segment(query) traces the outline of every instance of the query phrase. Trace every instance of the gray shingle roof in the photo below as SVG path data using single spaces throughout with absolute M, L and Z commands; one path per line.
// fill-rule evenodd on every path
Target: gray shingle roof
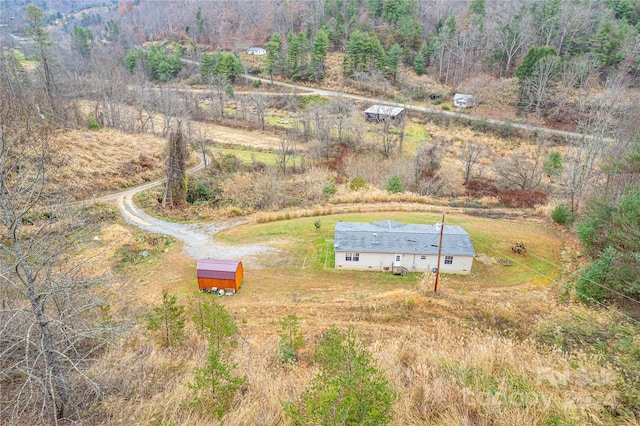
M 398 115 L 404 111 L 404 108 L 399 107 L 395 107 L 384 105 L 374 105 L 364 111 L 365 113 L 378 115 L 379 114 L 394 117 Z
M 439 239 L 439 227 L 434 225 L 404 224 L 390 220 L 370 223 L 350 222 L 339 222 L 335 224 L 334 241 L 334 249 L 337 251 L 387 253 L 422 254 L 437 254 Z M 468 233 L 462 227 L 445 224 L 443 236 L 442 255 L 462 255 L 475 256 L 475 251 Z

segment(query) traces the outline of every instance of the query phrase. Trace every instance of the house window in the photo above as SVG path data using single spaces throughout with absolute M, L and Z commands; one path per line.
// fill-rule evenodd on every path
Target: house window
M 449 264 L 450 266 L 453 262 L 453 256 L 445 256 L 445 259 L 444 264 Z
M 426 255 L 421 255 L 420 259 L 422 260 L 426 260 L 427 255 L 426 257 Z
M 395 261 L 397 261 L 397 262 L 401 261 L 401 255 L 396 255 L 395 257 Z
M 345 261 L 359 261 L 359 253 L 355 253 L 347 252 L 345 255 Z

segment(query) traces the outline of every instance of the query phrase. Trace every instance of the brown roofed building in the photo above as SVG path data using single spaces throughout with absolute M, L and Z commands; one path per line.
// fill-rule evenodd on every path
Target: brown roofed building
M 234 292 L 237 292 L 244 278 L 243 267 L 242 262 L 233 260 L 207 259 L 200 259 L 197 264 L 197 279 L 200 290 L 205 290 L 210 291 L 215 288 L 224 290 L 233 289 Z

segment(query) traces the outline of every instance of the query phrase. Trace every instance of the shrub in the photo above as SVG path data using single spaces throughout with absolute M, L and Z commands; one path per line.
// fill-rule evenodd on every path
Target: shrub
M 192 186 L 189 187 L 187 193 L 187 202 L 190 204 L 194 204 L 198 202 L 210 201 L 213 197 L 213 193 L 210 188 L 199 182 Z
M 463 183 L 465 190 L 465 195 L 473 197 L 490 197 L 497 196 L 499 192 L 496 186 L 490 181 L 469 180 Z
M 325 182 L 324 186 L 322 191 L 324 195 L 331 195 L 335 193 L 336 193 L 337 189 L 335 180 L 333 178 L 329 177 Z
M 404 191 L 404 186 L 402 181 L 400 177 L 396 175 L 390 177 L 387 183 L 386 188 L 387 191 L 393 193 L 400 193 Z
M 359 176 L 357 176 L 352 179 L 349 186 L 350 190 L 355 191 L 356 191 L 365 187 L 366 187 L 366 183 L 363 177 Z
M 261 87 L 262 83 L 262 81 L 260 80 L 254 80 L 252 84 L 254 88 L 258 88 Z
M 90 114 L 88 117 L 88 125 L 89 129 L 96 131 L 100 130 L 100 125 L 94 116 Z
M 511 190 L 499 192 L 498 196 L 499 200 L 507 207 L 518 208 L 532 208 L 537 205 L 544 204 L 547 202 L 548 195 L 544 192 L 531 190 Z
M 451 108 L 447 105 L 443 105 L 441 108 L 442 110 L 449 111 L 450 109 Z
M 551 214 L 552 220 L 558 224 L 569 225 L 573 222 L 573 215 L 569 208 L 566 205 L 562 204 L 554 208 Z

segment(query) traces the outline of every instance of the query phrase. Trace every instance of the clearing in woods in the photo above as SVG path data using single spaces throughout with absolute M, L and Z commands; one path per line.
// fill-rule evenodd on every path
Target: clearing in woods
M 220 299 L 243 325 L 244 333 L 262 335 L 274 334 L 277 327 L 276 320 L 288 313 L 295 313 L 314 328 L 356 322 L 375 328 L 381 321 L 388 328 L 416 325 L 439 317 L 474 322 L 489 320 L 504 310 L 510 327 L 532 315 L 549 309 L 549 299 L 554 297 L 555 284 L 561 275 L 560 260 L 561 242 L 554 231 L 538 223 L 523 221 L 495 220 L 462 215 L 447 217 L 446 224 L 463 226 L 470 234 L 476 250 L 484 262 L 475 260 L 471 275 L 442 275 L 438 295 L 433 296 L 433 276 L 415 273 L 405 277 L 379 272 L 340 271 L 333 269 L 333 228 L 336 221 L 374 221 L 392 218 L 405 223 L 436 223 L 439 215 L 396 212 L 349 214 L 297 219 L 260 224 L 251 223 L 223 230 L 214 238 L 225 244 L 272 246 L 279 251 L 261 255 L 262 268 L 246 269 L 244 283 L 236 295 Z M 195 275 L 195 262 L 174 249 L 155 263 L 150 276 L 139 275 L 136 294 L 144 295 L 145 301 L 159 301 L 163 290 L 167 290 L 184 298 L 192 296 L 197 290 Z M 524 256 L 513 255 L 510 248 L 514 238 L 525 241 L 528 251 Z M 505 267 L 494 260 L 512 259 L 514 266 Z M 320 230 L 313 224 L 319 219 L 321 223 Z

